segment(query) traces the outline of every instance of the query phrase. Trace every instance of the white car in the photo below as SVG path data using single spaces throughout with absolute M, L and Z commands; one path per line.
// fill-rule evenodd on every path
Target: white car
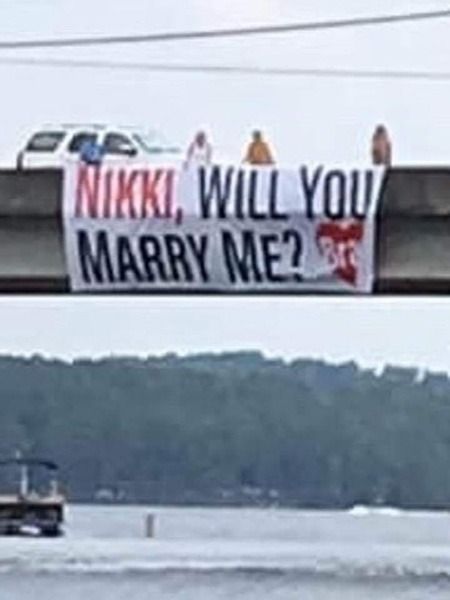
M 17 155 L 17 167 L 27 169 L 61 168 L 68 162 L 79 159 L 80 150 L 86 142 L 94 142 L 102 145 L 104 161 L 160 164 L 169 165 L 179 165 L 182 161 L 182 154 L 179 148 L 169 143 L 157 132 L 146 133 L 140 130 L 129 127 L 112 127 L 104 125 L 59 125 L 43 127 L 32 135 L 21 152 Z

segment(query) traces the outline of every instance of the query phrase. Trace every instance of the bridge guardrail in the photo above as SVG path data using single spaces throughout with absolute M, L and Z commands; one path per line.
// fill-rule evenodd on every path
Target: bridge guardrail
M 403 294 L 450 293 L 450 168 L 395 168 L 388 172 L 379 211 L 376 246 L 376 274 L 375 293 Z M 61 207 L 62 203 L 63 174 L 60 170 L 28 171 L 0 170 L 0 293 L 63 293 L 69 291 L 64 255 Z

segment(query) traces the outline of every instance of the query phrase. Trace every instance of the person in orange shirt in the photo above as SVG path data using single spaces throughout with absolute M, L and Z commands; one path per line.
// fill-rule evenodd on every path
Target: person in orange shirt
M 383 125 L 378 125 L 376 128 L 372 138 L 371 152 L 372 156 L 372 163 L 375 165 L 380 165 L 391 166 L 392 162 L 392 145 L 389 134 L 386 127 Z
M 257 130 L 253 132 L 252 139 L 247 149 L 246 155 L 243 162 L 252 165 L 273 165 L 275 162 L 273 155 L 267 142 L 263 138 L 262 132 Z

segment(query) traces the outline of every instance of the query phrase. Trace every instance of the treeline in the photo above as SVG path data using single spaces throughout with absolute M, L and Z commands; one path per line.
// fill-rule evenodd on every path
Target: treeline
M 24 454 L 51 458 L 60 463 L 63 483 L 71 500 L 107 499 L 134 502 L 249 504 L 272 504 L 326 507 L 347 507 L 357 504 L 374 504 L 407 507 L 450 507 L 450 381 L 446 375 L 419 374 L 414 370 L 387 367 L 380 376 L 353 363 L 335 366 L 312 360 L 281 361 L 268 360 L 256 352 L 219 355 L 203 355 L 181 358 L 174 355 L 150 359 L 120 358 L 66 362 L 33 358 L 0 357 L 0 456 L 7 457 L 20 449 Z

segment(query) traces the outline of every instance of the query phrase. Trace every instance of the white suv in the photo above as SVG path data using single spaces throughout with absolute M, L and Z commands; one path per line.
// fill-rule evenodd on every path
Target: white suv
M 102 146 L 104 161 L 179 165 L 182 160 L 181 151 L 175 146 L 168 143 L 161 135 L 156 132 L 145 133 L 140 130 L 128 127 L 112 127 L 101 125 L 61 125 L 44 127 L 33 134 L 17 157 L 17 168 L 62 168 L 68 161 L 78 160 L 81 148 L 87 142 L 96 142 Z

